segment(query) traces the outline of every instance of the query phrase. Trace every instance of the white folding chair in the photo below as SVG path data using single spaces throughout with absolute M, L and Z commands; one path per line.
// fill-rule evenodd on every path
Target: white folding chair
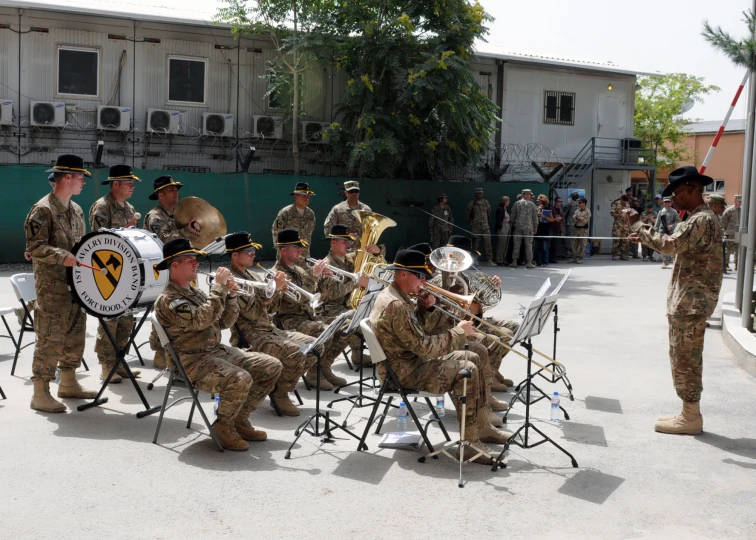
M 170 370 L 170 374 L 153 439 L 153 443 L 157 444 L 160 429 L 165 411 L 182 401 L 191 399 L 193 401 L 186 427 L 190 428 L 195 408 L 198 409 L 209 431 L 211 437 L 220 451 L 223 452 L 224 448 L 215 434 L 212 428 L 212 424 L 209 420 L 204 411 L 199 400 L 199 390 L 192 384 L 179 360 L 178 356 L 171 344 L 167 334 L 154 315 L 151 315 L 148 319 L 152 324 L 159 338 L 162 347 L 168 351 L 172 359 L 172 366 Z M 189 389 L 190 396 L 176 399 L 169 405 L 167 405 L 168 400 L 177 370 Z
M 416 426 L 429 450 L 434 451 L 427 434 L 429 428 L 434 422 L 438 424 L 447 441 L 452 441 L 441 419 L 438 415 L 430 398 L 435 398 L 437 394 L 405 388 L 401 384 L 393 371 L 381 346 L 370 325 L 369 319 L 364 319 L 359 323 L 372 360 L 375 365 L 385 361 L 386 377 L 380 387 L 379 393 L 372 410 L 357 450 L 366 449 L 365 441 L 373 423 L 379 416 L 379 421 L 375 433 L 379 434 L 392 402 L 395 396 L 389 395 L 382 413 L 377 415 L 378 408 L 382 403 L 384 394 L 399 394 L 404 402 Z M 424 398 L 433 416 L 423 427 L 409 400 L 410 395 Z

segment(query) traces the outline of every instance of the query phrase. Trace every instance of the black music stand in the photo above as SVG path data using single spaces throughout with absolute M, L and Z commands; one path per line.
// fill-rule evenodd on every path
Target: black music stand
M 146 410 L 136 413 L 137 418 L 142 418 L 161 410 L 161 406 L 150 407 L 129 366 L 125 359 L 131 344 L 134 343 L 134 339 L 151 312 L 153 307 L 151 304 L 146 307 L 142 317 L 132 331 L 129 341 L 124 349 L 119 349 L 115 338 L 107 327 L 105 323 L 109 318 L 98 316 L 97 317 L 106 335 L 110 341 L 116 353 L 116 361 L 102 385 L 97 395 L 92 402 L 86 403 L 78 406 L 77 410 L 82 411 L 108 402 L 109 397 L 101 397 L 107 387 L 111 379 L 118 369 L 119 365 L 123 366 L 130 380 Z
M 536 299 L 531 302 L 522 324 L 511 343 L 518 343 L 528 351 L 527 377 L 518 387 L 517 393 L 512 399 L 509 410 L 516 399 L 520 398 L 525 391 L 525 422 L 513 434 L 505 444 L 492 468 L 493 472 L 498 469 L 506 451 L 514 444 L 524 449 L 534 448 L 546 442 L 550 443 L 569 457 L 573 466 L 578 468 L 578 463 L 570 453 L 546 435 L 530 421 L 530 406 L 548 396 L 533 383 L 534 374 L 532 370 L 533 356 L 532 337 L 539 335 L 546 323 L 557 300 L 557 295 L 552 295 L 548 297 Z M 531 428 L 544 438 L 536 443 L 529 443 L 529 432 Z M 531 401 L 531 392 L 533 388 L 542 394 L 541 398 Z M 565 418 L 570 419 L 565 410 L 559 406 L 565 414 Z
M 316 340 L 301 350 L 303 354 L 313 354 L 317 357 L 316 390 L 316 411 L 295 430 L 295 438 L 285 454 L 285 459 L 290 459 L 292 449 L 304 432 L 316 437 L 321 437 L 321 442 L 333 442 L 331 431 L 334 427 L 341 430 L 359 441 L 360 438 L 330 418 L 330 411 L 320 412 L 320 387 L 321 365 L 321 354 L 318 350 L 334 336 L 341 328 L 349 317 L 353 315 L 355 311 L 348 311 L 338 316 L 320 335 Z M 320 429 L 320 418 L 324 420 L 323 430 Z

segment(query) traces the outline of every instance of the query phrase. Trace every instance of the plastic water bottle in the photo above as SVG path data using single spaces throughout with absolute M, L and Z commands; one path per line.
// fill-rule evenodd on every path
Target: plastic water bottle
M 436 397 L 436 406 L 435 408 L 437 416 L 442 420 L 445 416 L 444 395 L 440 395 Z
M 56 377 L 55 382 L 56 384 L 60 384 L 60 373 L 59 369 L 56 369 Z
M 555 391 L 552 398 L 551 403 L 551 416 L 550 418 L 552 422 L 560 422 L 560 401 L 559 392 Z
M 407 427 L 407 419 L 408 411 L 406 405 L 403 400 L 400 404 L 397 415 L 397 424 L 399 432 L 405 432 Z
M 214 416 L 216 416 L 217 418 L 217 414 L 220 403 L 220 398 L 218 395 L 215 399 L 214 408 Z

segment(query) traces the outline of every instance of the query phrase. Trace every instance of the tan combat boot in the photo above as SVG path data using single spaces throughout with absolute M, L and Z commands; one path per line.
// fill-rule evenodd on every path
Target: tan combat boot
M 60 380 L 57 397 L 62 398 L 92 399 L 96 397 L 98 392 L 94 391 L 86 390 L 81 386 L 76 378 L 75 370 L 68 368 L 59 368 Z
M 354 350 L 354 348 L 351 352 L 351 362 L 355 367 L 359 367 L 361 365 L 364 367 L 371 367 L 373 364 L 369 354 L 365 351 L 361 356 L 360 351 L 358 350 Z M 361 357 L 362 355 L 362 363 L 361 361 Z
M 674 434 L 697 435 L 702 433 L 703 423 L 702 415 L 700 413 L 700 406 L 699 402 L 690 403 L 684 402 L 682 411 L 679 415 L 672 417 L 663 417 L 658 420 L 654 427 L 655 431 L 668 434 Z
M 508 388 L 509 387 L 505 384 L 495 379 L 494 379 L 491 384 L 490 388 L 491 392 L 507 392 Z
M 287 391 L 276 388 L 276 389 L 272 394 L 272 399 L 274 399 L 281 413 L 285 416 L 297 417 L 301 414 L 298 408 L 290 399 Z
M 307 383 L 311 386 L 313 390 L 316 388 L 317 368 L 317 365 L 311 367 L 308 371 L 305 376 Z M 324 391 L 328 391 L 333 390 L 333 386 L 321 373 L 320 382 L 320 390 Z
M 347 380 L 334 374 L 331 369 L 331 366 L 321 365 L 321 374 L 331 385 L 336 386 L 342 386 L 347 384 Z M 321 389 L 323 389 L 322 382 L 321 384 Z
M 480 440 L 485 443 L 502 444 L 506 443 L 511 437 L 513 433 L 503 430 L 496 429 L 493 425 L 488 424 L 478 430 Z
M 490 424 L 496 427 L 500 427 L 504 424 L 502 418 L 494 413 L 490 408 L 486 407 L 484 413 L 487 420 Z
M 122 363 L 119 363 L 118 367 L 117 368 L 116 374 L 122 377 L 128 377 L 128 375 L 126 369 L 124 368 Z M 141 373 L 141 371 L 139 370 L 132 369 L 131 371 L 134 377 L 137 378 Z
M 488 406 L 492 411 L 496 412 L 500 412 L 505 411 L 509 409 L 508 403 L 499 400 L 492 396 L 490 396 L 488 402 Z
M 164 349 L 159 350 L 155 352 L 153 360 L 153 368 L 157 370 L 163 370 L 167 368 L 166 357 Z
M 232 424 L 218 420 L 213 426 L 212 429 L 222 445 L 226 450 L 235 451 L 245 451 L 249 449 L 248 443 L 241 438 Z
M 101 363 L 101 371 L 100 380 L 105 381 L 112 368 L 112 364 Z M 109 384 L 118 384 L 122 382 L 121 376 L 116 372 L 111 378 Z
M 61 413 L 66 411 L 67 409 L 66 405 L 54 399 L 51 395 L 49 389 L 49 382 L 38 379 L 33 379 L 34 391 L 31 402 L 30 407 L 35 410 L 52 413 Z
M 262 430 L 256 430 L 251 424 L 246 416 L 243 420 L 242 417 L 243 413 L 240 413 L 234 421 L 234 428 L 237 434 L 243 439 L 247 441 L 257 442 L 267 440 L 267 433 Z

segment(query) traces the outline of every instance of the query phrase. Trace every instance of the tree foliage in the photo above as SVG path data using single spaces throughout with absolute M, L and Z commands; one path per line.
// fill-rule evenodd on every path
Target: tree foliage
M 635 95 L 634 137 L 653 143 L 658 148 L 657 166 L 676 167 L 679 162 L 690 160 L 687 149 L 683 144 L 686 133 L 683 128 L 687 122 L 682 115 L 683 106 L 690 101 L 702 103 L 704 96 L 720 90 L 717 86 L 704 84 L 704 79 L 682 73 L 674 73 L 661 77 L 642 77 L 638 79 L 639 88 Z
M 735 65 L 744 67 L 750 69 L 756 68 L 756 41 L 754 41 L 754 32 L 756 29 L 756 22 L 753 11 L 743 11 L 743 21 L 746 25 L 748 30 L 748 37 L 737 39 L 730 34 L 726 32 L 719 26 L 713 27 L 708 20 L 704 22 L 704 28 L 701 35 L 716 49 L 725 54 Z

